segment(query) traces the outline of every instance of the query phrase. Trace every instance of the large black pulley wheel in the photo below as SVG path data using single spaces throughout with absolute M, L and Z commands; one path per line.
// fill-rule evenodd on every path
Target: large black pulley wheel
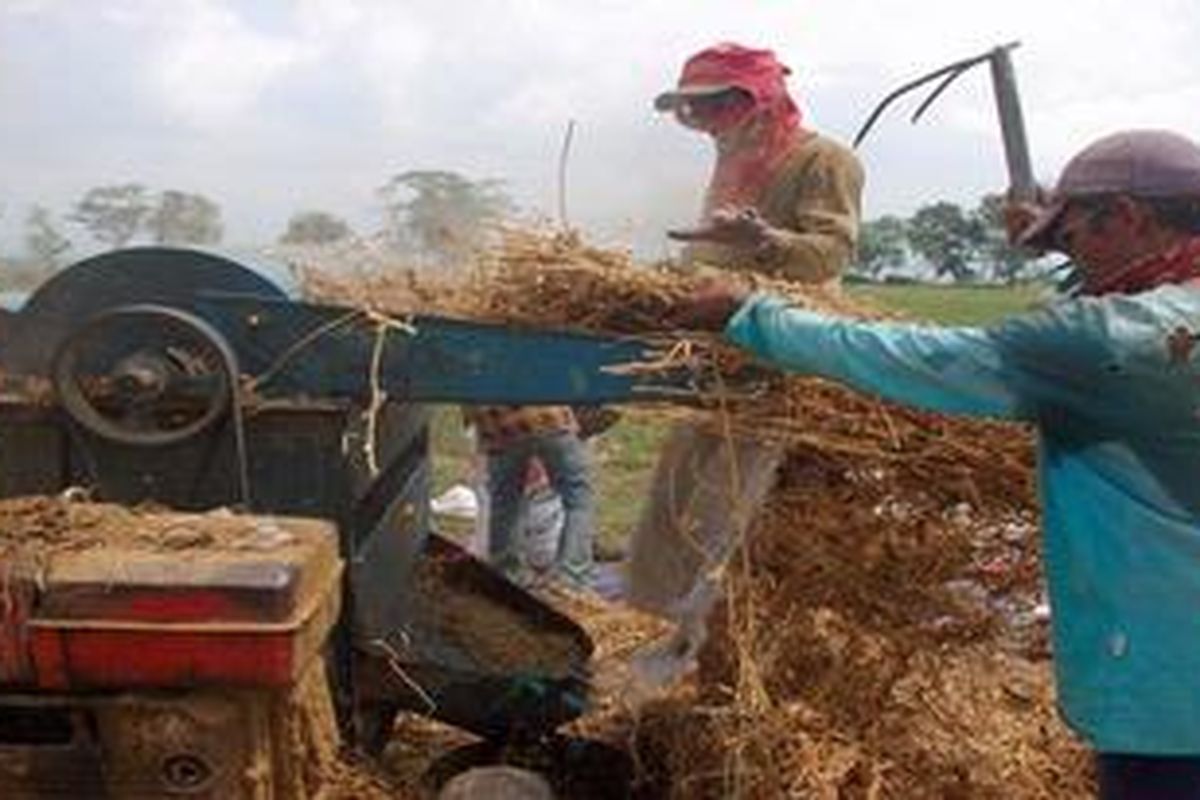
M 164 446 L 184 441 L 209 429 L 229 411 L 237 384 L 238 367 L 235 355 L 223 336 L 202 318 L 180 309 L 155 305 L 130 305 L 107 310 L 88 320 L 64 340 L 53 358 L 52 381 L 59 402 L 72 419 L 91 433 L 117 443 L 140 446 Z

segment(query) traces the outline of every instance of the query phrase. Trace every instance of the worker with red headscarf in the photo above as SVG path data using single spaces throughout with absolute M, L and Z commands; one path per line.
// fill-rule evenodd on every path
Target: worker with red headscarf
M 672 112 L 681 124 L 710 136 L 716 146 L 716 161 L 697 228 L 669 234 L 689 243 L 683 254 L 685 262 L 741 273 L 752 272 L 809 284 L 836 284 L 853 257 L 858 233 L 864 170 L 850 149 L 802 125 L 801 113 L 785 85 L 789 70 L 769 51 L 727 43 L 704 49 L 687 60 L 675 88 L 656 97 L 655 108 Z M 632 538 L 627 592 L 634 605 L 674 618 L 679 624 L 678 638 L 663 649 L 672 656 L 655 664 L 671 673 L 686 667 L 704 639 L 705 623 L 719 587 L 717 573 L 768 491 L 783 455 L 780 446 L 751 438 L 731 437 L 685 422 L 673 428 L 660 456 L 650 494 Z
M 836 281 L 853 258 L 858 230 L 864 171 L 852 150 L 802 125 L 801 112 L 787 90 L 786 78 L 790 71 L 768 50 L 753 49 L 734 44 L 722 44 L 701 51 L 686 61 L 677 87 L 656 97 L 655 106 L 659 111 L 673 111 L 681 124 L 711 136 L 716 146 L 717 159 L 704 203 L 701 225 L 697 229 L 673 232 L 672 237 L 692 242 L 686 258 L 734 270 L 760 272 L 806 283 Z

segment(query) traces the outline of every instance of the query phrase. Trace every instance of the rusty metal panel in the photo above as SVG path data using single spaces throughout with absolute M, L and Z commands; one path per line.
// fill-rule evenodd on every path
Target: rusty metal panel
M 65 441 L 61 432 L 46 421 L 43 414 L 35 416 L 27 413 L 8 414 L 11 408 L 0 404 L 0 497 L 58 493 L 67 481 L 64 461 L 62 457 Z
M 42 800 L 46 798 L 92 798 L 104 796 L 100 747 L 90 735 L 90 717 L 85 710 L 65 704 L 60 699 L 23 696 L 0 696 L 0 796 L 8 800 Z
M 32 663 L 29 655 L 27 622 L 32 604 L 34 592 L 32 580 L 18 576 L 11 565 L 7 565 L 12 574 L 0 576 L 0 685 L 16 685 L 30 683 L 33 677 Z

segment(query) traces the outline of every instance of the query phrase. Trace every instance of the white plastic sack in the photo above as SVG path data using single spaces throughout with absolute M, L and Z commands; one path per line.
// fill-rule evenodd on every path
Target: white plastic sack
M 460 484 L 456 484 L 431 501 L 430 507 L 434 514 L 442 515 L 462 519 L 475 520 L 479 513 L 479 505 L 475 493 L 470 487 Z
M 523 505 L 522 520 L 518 529 L 522 537 L 525 555 L 528 564 L 536 570 L 546 570 L 552 566 L 556 557 L 560 538 L 565 521 L 565 514 L 560 496 L 548 487 L 544 487 L 526 495 Z

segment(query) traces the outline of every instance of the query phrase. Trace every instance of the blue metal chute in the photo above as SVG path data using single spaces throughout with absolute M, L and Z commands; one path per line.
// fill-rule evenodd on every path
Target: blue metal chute
M 379 392 L 404 401 L 509 404 L 594 403 L 677 398 L 694 392 L 692 371 L 681 367 L 646 371 L 628 367 L 661 359 L 662 349 L 651 339 L 611 337 L 570 332 L 541 330 L 423 315 L 395 319 L 363 310 L 221 295 L 208 295 L 197 298 L 197 309 L 234 343 L 253 391 L 263 397 L 364 398 Z
M 124 307 L 157 306 L 195 314 L 216 330 L 236 355 L 239 370 L 261 397 L 360 400 L 384 393 L 391 399 L 412 402 L 521 404 L 622 402 L 695 398 L 699 376 L 694 365 L 668 365 L 660 370 L 622 368 L 661 360 L 671 343 L 652 337 L 622 337 L 484 323 L 429 315 L 393 319 L 373 311 L 297 301 L 298 287 L 287 266 L 192 248 L 139 247 L 105 253 L 84 260 L 54 276 L 29 297 L 13 320 L 19 329 L 0 345 L 0 359 L 11 373 L 44 375 L 67 334 L 91 318 Z

